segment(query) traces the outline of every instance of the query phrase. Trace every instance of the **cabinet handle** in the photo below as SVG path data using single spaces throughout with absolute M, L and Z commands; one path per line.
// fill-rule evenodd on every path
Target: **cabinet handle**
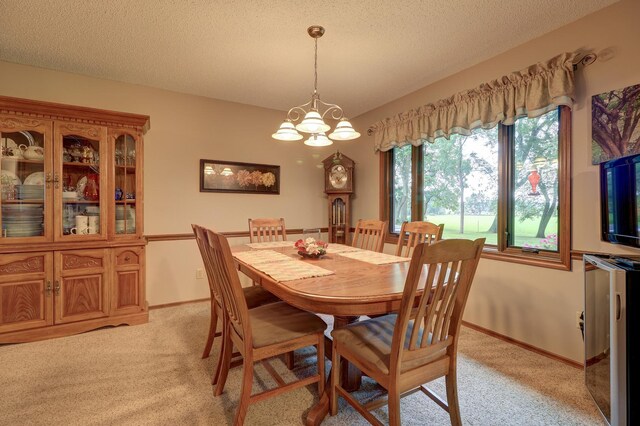
M 61 289 L 60 283 L 57 279 L 55 282 L 55 294 L 58 295 L 60 294 L 60 287 Z
M 49 281 L 48 279 L 46 285 L 45 290 L 48 296 L 49 295 L 50 295 L 52 291 L 52 287 L 50 279 Z
M 618 293 L 616 293 L 616 297 L 615 314 L 616 321 L 619 321 L 621 317 L 621 295 Z
M 128 256 L 125 256 L 124 260 L 128 262 L 128 260 L 129 262 L 131 258 L 129 257 L 131 256 L 126 255 Z
M 54 186 L 57 190 L 59 187 L 59 185 L 60 179 L 57 173 L 55 173 L 53 178 L 53 182 L 56 184 Z
M 47 173 L 46 174 L 46 179 L 45 177 L 46 187 L 47 189 L 50 188 L 50 184 L 52 181 L 52 177 L 50 172 L 49 172 Z

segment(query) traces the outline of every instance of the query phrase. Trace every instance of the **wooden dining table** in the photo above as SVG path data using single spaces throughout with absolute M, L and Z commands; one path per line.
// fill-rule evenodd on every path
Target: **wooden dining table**
M 335 273 L 331 275 L 280 282 L 245 262 L 239 259 L 235 259 L 238 270 L 284 301 L 298 308 L 319 314 L 325 314 L 334 316 L 334 328 L 341 327 L 358 320 L 359 316 L 384 314 L 399 309 L 409 265 L 409 261 L 379 265 L 356 260 L 331 252 L 319 259 L 302 259 L 297 253 L 292 241 L 291 247 L 278 247 L 269 249 L 334 272 Z M 319 425 L 329 411 L 329 386 L 325 386 L 325 391 L 318 403 L 309 412 L 306 419 L 306 425 Z M 356 390 L 360 385 L 360 372 L 353 366 L 345 362 L 342 366 L 342 373 L 341 381 L 346 390 Z M 231 247 L 233 253 L 252 250 L 248 245 Z M 327 337 L 325 347 L 327 356 L 331 357 L 331 339 Z

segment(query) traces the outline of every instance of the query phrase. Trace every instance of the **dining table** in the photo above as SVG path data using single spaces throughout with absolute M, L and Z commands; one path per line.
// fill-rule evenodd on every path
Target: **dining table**
M 319 314 L 331 315 L 334 319 L 333 328 L 342 327 L 356 321 L 362 316 L 380 315 L 398 310 L 402 298 L 405 280 L 409 267 L 409 259 L 335 244 L 329 246 L 325 255 L 318 258 L 306 258 L 299 255 L 292 242 L 278 242 L 241 245 L 232 247 L 232 252 L 238 270 L 282 300 L 300 309 Z M 306 420 L 307 425 L 319 425 L 329 412 L 329 384 L 317 404 L 309 411 Z M 361 373 L 344 359 L 340 381 L 346 390 L 356 390 L 360 385 Z M 331 357 L 331 340 L 329 336 L 325 340 L 325 353 Z M 299 271 L 309 269 L 306 274 Z

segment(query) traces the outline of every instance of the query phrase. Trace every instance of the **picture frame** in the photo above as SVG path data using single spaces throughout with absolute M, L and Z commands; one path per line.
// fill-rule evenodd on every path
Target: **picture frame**
M 201 159 L 200 162 L 200 192 L 240 193 L 280 195 L 280 166 L 263 164 Z
M 592 164 L 596 165 L 603 162 L 630 155 L 640 153 L 640 84 L 629 86 L 592 96 Z

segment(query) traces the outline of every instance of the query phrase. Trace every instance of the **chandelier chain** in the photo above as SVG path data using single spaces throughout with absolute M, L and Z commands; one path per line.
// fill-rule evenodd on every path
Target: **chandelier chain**
M 317 82 L 318 78 L 317 63 L 317 59 L 318 53 L 317 55 L 318 47 L 318 39 L 316 38 L 314 39 L 315 43 L 315 47 L 314 64 L 314 94 L 317 94 Z

